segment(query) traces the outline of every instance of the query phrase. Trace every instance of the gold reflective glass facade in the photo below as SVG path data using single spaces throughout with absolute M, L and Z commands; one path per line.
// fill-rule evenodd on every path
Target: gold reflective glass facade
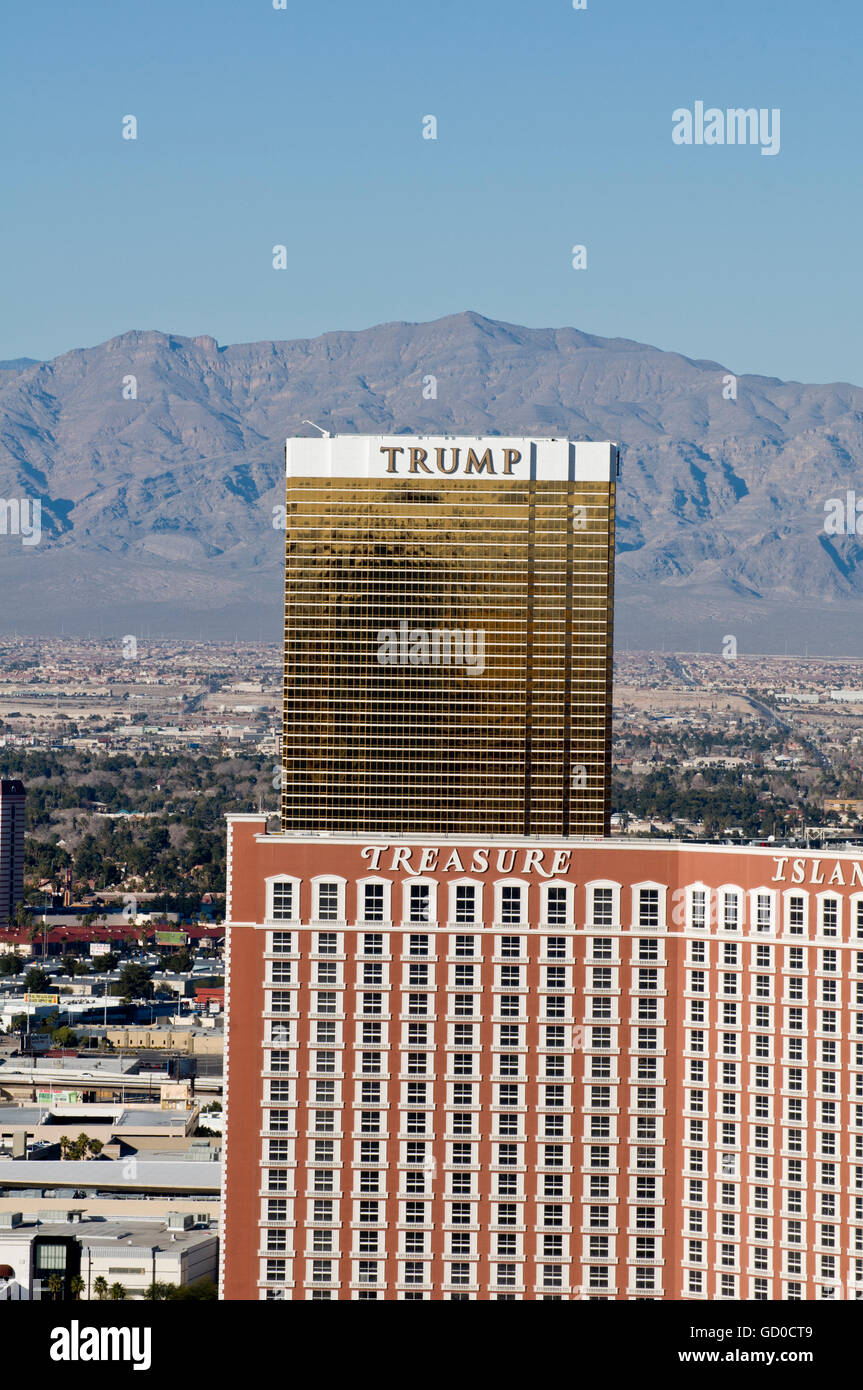
M 283 830 L 596 836 L 609 833 L 614 525 L 615 482 L 501 478 L 288 476 L 287 485 L 285 676 L 282 801 Z

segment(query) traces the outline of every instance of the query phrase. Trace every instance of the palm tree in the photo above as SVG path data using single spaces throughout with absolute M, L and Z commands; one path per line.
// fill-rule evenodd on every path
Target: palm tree
M 93 1283 L 93 1291 L 99 1301 L 104 1301 L 108 1296 L 108 1285 L 106 1279 L 101 1275 L 96 1277 Z
M 59 1145 L 60 1143 L 61 1160 L 66 1160 L 69 1156 L 70 1150 L 72 1146 L 72 1142 L 66 1134 L 60 1137 Z
M 63 1277 L 56 1273 L 51 1275 L 48 1280 L 48 1287 L 52 1298 L 55 1302 L 61 1299 L 63 1291 Z
M 73 1276 L 69 1282 L 69 1289 L 73 1299 L 79 1301 L 85 1287 L 84 1280 L 79 1276 Z
M 108 1295 L 109 1299 L 113 1301 L 125 1301 L 127 1298 L 127 1292 L 124 1286 L 120 1282 L 115 1282 L 110 1287 Z

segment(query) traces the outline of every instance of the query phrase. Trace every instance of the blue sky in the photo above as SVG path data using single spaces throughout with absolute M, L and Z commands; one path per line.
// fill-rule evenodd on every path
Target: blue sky
M 861 274 L 863 100 L 859 78 L 860 0 L 591 0 L 578 12 L 569 0 L 291 0 L 278 12 L 269 0 L 148 0 L 143 6 L 46 1 L 7 12 L 0 65 L 4 208 L 0 229 L 0 357 L 47 357 L 137 328 L 216 336 L 222 343 L 305 336 L 399 319 L 420 321 L 471 308 L 496 319 L 637 339 L 746 371 L 813 381 L 863 381 Z M 671 113 L 698 100 L 708 105 L 781 108 L 781 152 L 765 158 L 757 147 L 675 146 Z M 121 139 L 122 117 L 137 116 L 138 141 Z M 588 247 L 587 270 L 571 269 L 574 244 Z M 422 140 L 422 117 L 437 117 L 438 140 Z M 287 246 L 288 269 L 272 269 L 273 245 Z

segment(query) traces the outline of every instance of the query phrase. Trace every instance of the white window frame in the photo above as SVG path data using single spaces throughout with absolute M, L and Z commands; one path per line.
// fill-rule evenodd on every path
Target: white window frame
M 506 928 L 507 935 L 511 928 L 525 927 L 529 919 L 529 882 L 514 877 L 510 877 L 494 881 L 494 926 L 502 931 Z M 503 888 L 517 887 L 521 890 L 520 897 L 520 917 L 517 923 L 504 923 L 502 919 Z
M 832 890 L 826 889 L 816 895 L 816 936 L 832 942 L 841 942 L 843 938 L 843 900 L 841 895 Z M 833 901 L 837 904 L 837 930 L 835 936 L 824 937 L 823 925 L 824 911 L 824 905 L 828 900 Z
M 384 930 L 392 927 L 392 880 L 378 875 L 370 875 L 357 880 L 356 920 L 358 925 L 364 925 L 368 924 L 371 928 Z M 364 917 L 364 901 L 366 885 L 383 886 L 383 918 L 381 922 L 370 921 Z
M 667 930 L 667 900 L 668 890 L 666 885 L 656 881 L 645 880 L 632 885 L 632 908 L 631 931 L 635 932 L 656 930 L 660 932 Z M 642 889 L 649 889 L 658 890 L 658 924 L 656 929 L 643 927 L 640 923 L 639 916 L 639 896 Z
M 799 885 L 793 885 L 782 891 L 782 909 L 783 935 L 790 937 L 795 941 L 800 942 L 808 940 L 810 932 L 810 893 Z M 790 900 L 794 897 L 803 898 L 803 933 L 791 933 L 790 912 Z
M 712 892 L 708 885 L 702 881 L 697 881 L 686 886 L 685 891 L 686 896 L 685 923 L 686 930 L 711 932 L 712 926 Z M 704 895 L 704 922 L 702 926 L 696 927 L 693 920 L 694 910 L 694 895 L 697 892 Z
M 590 880 L 585 885 L 585 925 L 591 932 L 620 931 L 621 927 L 621 884 L 615 881 L 606 879 Z M 612 889 L 612 914 L 613 920 L 611 925 L 595 923 L 593 911 L 594 907 L 593 894 L 593 889 Z
M 312 890 L 312 906 L 313 914 L 310 920 L 314 923 L 323 922 L 325 926 L 331 925 L 344 927 L 346 923 L 346 878 L 333 874 L 322 874 L 314 876 L 310 881 Z M 322 884 L 337 884 L 337 918 L 325 921 L 319 917 L 319 889 Z
M 540 888 L 541 913 L 540 921 L 543 926 L 559 928 L 571 927 L 574 923 L 574 910 L 575 884 L 564 880 L 554 879 L 549 882 L 542 884 Z M 549 891 L 553 889 L 565 889 L 566 893 L 565 904 L 565 922 L 551 924 L 548 917 L 549 907 L 548 909 Z
M 712 894 L 715 898 L 715 932 L 717 936 L 734 937 L 741 933 L 745 912 L 745 896 L 741 886 L 734 884 L 726 883 L 713 890 Z M 734 896 L 737 906 L 737 924 L 733 929 L 725 926 L 725 901 L 727 896 Z
M 764 937 L 775 940 L 778 935 L 777 926 L 777 894 L 775 889 L 765 885 L 760 885 L 749 890 L 750 929 L 748 935 L 753 938 Z M 770 931 L 759 931 L 758 920 L 758 896 L 767 896 L 770 904 Z
M 404 880 L 402 886 L 402 926 L 404 930 L 418 932 L 436 926 L 438 921 L 437 910 L 437 893 L 438 885 L 437 880 L 426 876 L 414 876 Z M 410 888 L 425 886 L 429 888 L 429 916 L 425 922 L 411 922 L 410 917 Z
M 466 876 L 462 876 L 448 883 L 448 927 L 460 934 L 470 934 L 465 928 L 479 929 L 483 924 L 483 893 L 484 885 L 482 881 Z M 456 921 L 456 888 L 466 886 L 474 887 L 475 895 L 475 920 L 471 923 L 460 923 Z
M 298 877 L 285 874 L 276 874 L 265 878 L 266 898 L 266 922 L 268 926 L 277 929 L 284 923 L 299 923 L 301 919 L 299 910 L 300 902 L 300 895 L 302 880 Z M 273 890 L 275 886 L 287 884 L 292 886 L 291 916 L 287 918 L 274 918 Z

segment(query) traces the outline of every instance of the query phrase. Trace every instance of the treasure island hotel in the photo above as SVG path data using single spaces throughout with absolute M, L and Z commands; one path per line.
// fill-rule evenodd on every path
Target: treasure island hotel
M 231 1300 L 807 1300 L 859 1298 L 863 1292 L 863 863 L 851 853 L 608 838 L 615 488 L 617 447 L 559 438 L 336 437 L 287 442 L 285 685 L 281 826 L 274 832 L 263 814 L 229 817 L 225 1191 L 221 1295 Z

